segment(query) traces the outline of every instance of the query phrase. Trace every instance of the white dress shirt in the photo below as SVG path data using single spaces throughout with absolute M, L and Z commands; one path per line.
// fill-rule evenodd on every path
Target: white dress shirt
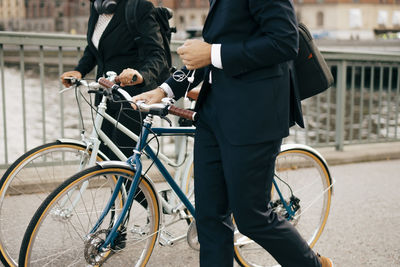
M 97 50 L 98 48 L 99 42 L 101 37 L 107 26 L 111 20 L 113 16 L 113 14 L 101 14 L 100 16 L 99 14 L 98 20 L 95 27 L 92 38 L 92 41 Z

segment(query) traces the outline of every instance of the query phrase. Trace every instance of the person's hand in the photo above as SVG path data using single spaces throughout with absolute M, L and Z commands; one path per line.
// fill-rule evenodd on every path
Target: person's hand
M 126 69 L 125 69 L 118 75 L 121 87 L 127 86 L 131 86 L 143 83 L 143 78 L 141 74 L 136 70 L 134 69 L 128 68 Z M 133 78 L 135 75 L 135 79 L 133 81 Z
M 72 77 L 78 79 L 78 80 L 82 78 L 82 74 L 78 71 L 66 71 L 68 72 L 64 72 L 60 77 L 62 84 L 66 87 L 70 87 L 72 85 L 70 79 L 66 79 Z
M 166 97 L 166 95 L 164 91 L 159 87 L 157 87 L 157 88 L 147 92 L 132 97 L 132 102 L 135 102 L 130 105 L 135 109 L 136 111 L 137 107 L 134 103 L 135 103 L 138 101 L 143 101 L 147 104 L 149 104 L 160 103 L 162 99 Z
M 187 68 L 187 69 L 192 70 L 200 68 L 211 64 L 211 44 L 205 42 L 197 39 L 191 39 L 185 41 L 183 45 L 178 48 L 177 51 L 183 63 Z

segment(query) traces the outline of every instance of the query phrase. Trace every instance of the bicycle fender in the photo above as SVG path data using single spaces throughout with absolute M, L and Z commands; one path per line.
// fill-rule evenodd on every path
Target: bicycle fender
M 132 170 L 132 166 L 126 162 L 115 160 L 110 160 L 106 161 L 96 162 L 96 165 L 100 166 L 102 168 L 108 168 L 112 167 L 123 168 L 127 169 Z M 142 173 L 142 179 L 146 179 L 150 185 L 154 187 L 152 188 L 155 188 L 154 183 L 151 178 L 150 178 Z
M 72 144 L 81 145 L 86 147 L 87 145 L 88 144 L 83 141 L 80 141 L 75 139 L 65 138 L 60 138 L 55 141 L 61 144 L 62 143 L 68 143 Z M 103 152 L 99 150 L 98 153 L 99 154 L 106 160 L 110 160 L 109 159 Z
M 132 166 L 126 162 L 114 160 L 110 160 L 112 161 L 106 161 L 96 162 L 96 164 L 102 168 L 112 168 L 112 167 L 128 169 L 128 170 L 132 170 Z M 156 189 L 155 185 L 151 178 L 150 178 L 142 173 L 142 178 L 140 179 L 145 179 L 148 184 L 153 188 L 154 192 L 157 192 Z M 161 215 L 162 214 L 161 210 L 162 204 L 157 194 L 156 195 L 156 200 L 160 209 L 159 211 Z

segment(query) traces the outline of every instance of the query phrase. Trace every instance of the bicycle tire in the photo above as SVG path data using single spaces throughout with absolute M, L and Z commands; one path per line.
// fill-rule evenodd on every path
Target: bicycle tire
M 293 224 L 301 235 L 307 242 L 311 248 L 315 245 L 321 235 L 326 224 L 330 209 L 333 186 L 332 179 L 327 165 L 323 158 L 314 150 L 309 147 L 302 145 L 283 145 L 281 151 L 276 160 L 275 177 L 278 187 L 284 196 L 284 200 L 288 200 L 290 196 L 290 189 L 285 183 L 289 184 L 295 196 L 300 199 L 300 208 L 293 219 L 289 219 Z M 266 250 L 248 238 L 235 231 L 235 245 L 234 247 L 235 259 L 240 266 L 280 266 Z M 282 204 L 275 207 L 275 212 L 282 216 L 285 216 L 285 211 Z M 276 203 L 277 195 L 276 190 L 273 189 L 271 193 L 271 203 Z
M 97 253 L 96 246 L 102 243 L 108 230 L 112 227 L 115 220 L 115 215 L 119 213 L 124 202 L 124 191 L 120 192 L 113 206 L 112 212 L 110 211 L 92 236 L 88 235 L 96 222 L 98 217 L 109 200 L 118 177 L 123 177 L 130 180 L 135 173 L 127 164 L 122 167 L 122 163 L 108 163 L 103 166 L 95 166 L 84 170 L 76 174 L 66 181 L 48 196 L 37 211 L 31 221 L 24 236 L 19 257 L 19 266 L 42 266 L 46 264 L 54 266 L 83 266 L 88 265 L 87 260 L 98 261 L 100 263 L 91 265 L 112 266 L 145 266 L 149 259 L 157 239 L 160 221 L 160 208 L 156 191 L 148 178 L 142 176 L 138 187 L 145 197 L 146 205 L 134 202 L 129 213 L 129 218 L 123 228 L 124 232 L 125 246 L 117 242 L 107 252 Z M 85 190 L 79 190 L 84 184 L 88 185 Z M 73 203 L 73 207 L 66 205 Z M 66 202 L 61 206 L 62 201 Z
M 16 160 L 5 172 L 0 181 L 0 260 L 6 266 L 17 266 L 19 250 L 23 235 L 30 220 L 36 210 L 45 198 L 51 192 L 60 184 L 79 170 L 78 166 L 83 158 L 82 156 L 89 158 L 89 154 L 85 154 L 86 146 L 74 140 L 64 141 L 59 140 L 54 142 L 39 146 L 25 153 Z M 97 161 L 102 161 L 107 159 L 99 152 L 97 156 Z

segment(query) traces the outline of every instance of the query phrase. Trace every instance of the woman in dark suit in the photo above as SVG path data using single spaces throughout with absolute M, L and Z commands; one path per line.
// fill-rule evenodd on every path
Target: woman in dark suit
M 125 16 L 125 11 L 128 0 L 92 0 L 87 34 L 88 43 L 78 64 L 73 71 L 64 72 L 61 77 L 62 82 L 65 86 L 69 86 L 69 80 L 65 77 L 74 77 L 79 79 L 85 76 L 97 66 L 96 79 L 105 75 L 107 71 L 113 71 L 117 73 L 123 73 L 121 83 L 131 95 L 136 95 L 154 88 L 166 79 L 169 75 L 166 56 L 163 47 L 163 43 L 158 24 L 154 15 L 154 7 L 151 2 L 144 0 L 138 0 L 137 10 L 129 13 L 137 15 L 136 21 L 141 22 L 137 27 L 141 31 L 141 36 L 134 36 L 129 30 Z M 132 119 L 138 121 L 139 117 L 136 112 L 124 110 L 131 119 L 120 113 L 122 104 L 108 103 L 106 112 L 115 118 L 119 117 L 119 121 L 137 134 L 140 130 L 140 123 L 134 123 Z M 102 129 L 112 140 L 122 148 L 122 152 L 127 156 L 131 156 L 134 142 L 108 122 L 104 121 Z M 100 148 L 110 159 L 116 159 L 115 155 L 103 144 Z M 96 97 L 96 105 L 101 98 Z M 133 74 L 138 78 L 132 81 Z

